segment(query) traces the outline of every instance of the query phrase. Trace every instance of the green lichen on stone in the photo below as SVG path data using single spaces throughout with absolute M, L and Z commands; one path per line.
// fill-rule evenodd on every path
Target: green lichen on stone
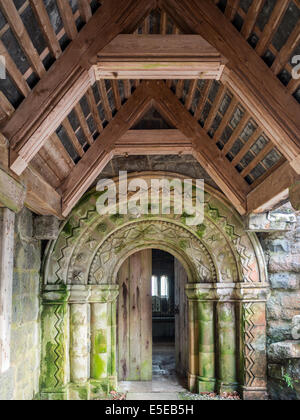
M 55 374 L 57 370 L 57 366 L 56 368 L 55 363 L 57 356 L 55 352 L 56 344 L 52 343 L 53 342 L 48 342 L 45 347 L 45 353 L 43 356 L 41 373 L 40 382 L 41 389 L 44 389 L 51 388 L 55 382 Z
M 124 215 L 122 215 L 118 213 L 111 215 L 110 218 L 111 221 L 116 224 L 120 224 L 122 223 L 124 219 Z
M 95 337 L 94 344 L 94 349 L 95 353 L 106 353 L 107 351 L 107 335 L 106 330 L 99 330 Z
M 203 224 L 199 225 L 197 227 L 197 233 L 198 237 L 200 237 L 202 239 L 204 235 L 206 230 L 206 226 Z
M 92 366 L 91 373 L 93 378 L 98 379 L 102 378 L 107 376 L 107 364 L 105 358 L 101 357 L 101 354 L 94 354 L 92 357 Z
M 187 246 L 187 242 L 185 240 L 181 240 L 179 243 L 179 245 L 182 250 L 186 250 Z
M 108 228 L 106 224 L 104 223 L 100 223 L 97 228 L 98 232 L 99 232 L 103 233 L 106 232 Z

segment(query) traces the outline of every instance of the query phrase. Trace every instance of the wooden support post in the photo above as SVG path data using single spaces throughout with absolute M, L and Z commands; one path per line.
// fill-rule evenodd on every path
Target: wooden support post
M 26 196 L 26 188 L 20 183 L 13 178 L 0 168 L 0 203 L 4 206 L 17 213 L 23 208 Z
M 14 239 L 15 215 L 12 211 L 6 208 L 0 209 L 0 374 L 8 370 L 10 366 L 10 348 L 11 326 L 12 302 L 13 267 L 14 255 Z
M 300 211 L 300 180 L 298 180 L 295 184 L 290 187 L 289 192 L 289 196 L 292 206 L 295 210 Z

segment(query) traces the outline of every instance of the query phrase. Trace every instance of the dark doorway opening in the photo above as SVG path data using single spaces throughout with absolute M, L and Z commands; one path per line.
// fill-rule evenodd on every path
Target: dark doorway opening
M 153 377 L 166 376 L 176 376 L 175 330 L 175 277 L 174 266 L 175 260 L 173 256 L 166 252 L 154 249 L 152 252 L 152 277 L 151 281 L 152 297 L 152 323 L 153 345 Z

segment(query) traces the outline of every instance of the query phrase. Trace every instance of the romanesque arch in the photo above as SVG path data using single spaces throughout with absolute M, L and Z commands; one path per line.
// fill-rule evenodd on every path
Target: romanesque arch
M 240 390 L 245 398 L 260 398 L 266 395 L 266 328 L 265 305 L 268 288 L 263 254 L 256 236 L 245 231 L 242 220 L 220 193 L 207 186 L 205 193 L 205 218 L 203 224 L 190 227 L 182 215 L 99 215 L 96 208 L 96 201 L 100 194 L 94 190 L 87 193 L 62 226 L 58 239 L 49 245 L 44 267 L 42 330 L 42 359 L 41 394 L 43 398 L 68 399 L 92 399 L 116 386 L 116 300 L 119 292 L 116 280 L 119 268 L 129 255 L 146 248 L 159 248 L 169 252 L 179 259 L 186 269 L 189 280 L 186 290 L 189 302 L 189 369 L 188 376 L 189 388 L 194 391 L 223 391 Z M 150 178 L 162 176 L 156 173 L 142 176 L 150 182 Z

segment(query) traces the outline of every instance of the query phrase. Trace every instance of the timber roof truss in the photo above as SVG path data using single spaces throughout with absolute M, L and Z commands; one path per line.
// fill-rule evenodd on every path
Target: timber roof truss
M 54 22 L 50 11 L 42 0 L 17 1 L 1 0 L 0 53 L 5 56 L 8 76 L 7 82 L 1 83 L 0 104 L 1 132 L 9 142 L 9 167 L 14 176 L 22 176 L 29 170 L 40 175 L 50 191 L 61 196 L 62 208 L 56 214 L 66 216 L 113 156 L 117 154 L 193 154 L 242 215 L 260 209 L 277 195 L 281 197 L 299 177 L 300 165 L 299 79 L 293 79 L 291 59 L 300 48 L 300 2 L 280 0 L 268 9 L 265 0 L 244 1 L 170 0 L 113 0 L 100 2 L 85 0 L 72 2 L 57 0 L 52 2 L 60 17 L 60 23 Z M 135 125 L 152 106 L 173 128 L 169 130 L 134 130 Z M 288 33 L 282 36 L 288 18 L 291 23 Z

